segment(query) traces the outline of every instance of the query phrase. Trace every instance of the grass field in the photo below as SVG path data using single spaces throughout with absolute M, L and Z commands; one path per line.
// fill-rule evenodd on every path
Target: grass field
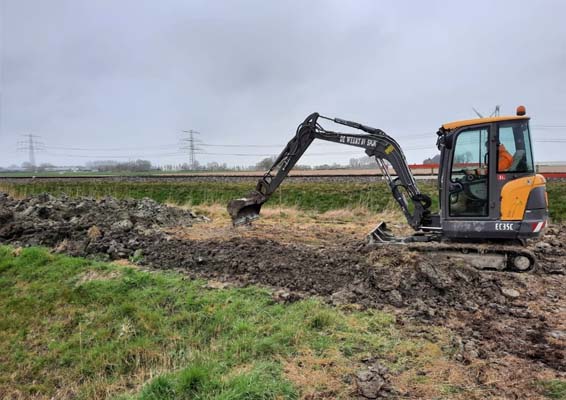
M 182 205 L 197 205 L 226 204 L 229 200 L 243 196 L 255 187 L 253 183 L 209 182 L 156 183 L 106 182 L 39 182 L 30 184 L 4 183 L 0 182 L 0 190 L 19 196 L 47 192 L 53 194 L 66 194 L 72 196 L 89 196 L 96 197 L 111 196 L 119 198 L 139 198 L 148 197 L 160 202 Z M 299 183 L 285 182 L 266 205 L 266 207 L 275 207 L 282 206 L 321 212 L 338 209 L 350 209 L 365 208 L 372 212 L 380 212 L 398 207 L 385 183 L 347 183 L 325 182 Z M 547 188 L 550 206 L 550 215 L 553 221 L 566 221 L 566 182 L 549 182 Z M 419 184 L 422 191 L 433 198 L 433 211 L 438 209 L 436 185 L 424 182 Z
M 378 311 L 360 312 L 329 307 L 316 300 L 306 300 L 287 305 L 275 303 L 267 291 L 259 288 L 231 289 L 207 289 L 202 281 L 190 281 L 175 273 L 151 273 L 132 268 L 55 255 L 38 248 L 16 249 L 0 246 L 0 398 L 61 398 L 98 399 L 119 396 L 124 399 L 294 399 L 316 393 L 326 393 L 331 398 L 349 398 L 353 383 L 346 378 L 356 371 L 363 357 L 378 356 L 394 371 L 402 371 L 408 382 L 412 382 L 416 370 L 424 364 L 447 362 L 446 351 L 450 351 L 449 336 L 437 327 L 434 340 L 410 337 L 397 330 L 394 316 Z M 405 331 L 419 331 L 418 327 L 404 326 Z

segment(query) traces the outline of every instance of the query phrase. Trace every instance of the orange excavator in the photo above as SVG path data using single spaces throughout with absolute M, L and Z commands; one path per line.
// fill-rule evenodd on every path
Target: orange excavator
M 309 115 L 298 127 L 295 134 L 249 195 L 229 202 L 228 211 L 235 225 L 248 224 L 258 217 L 262 206 L 276 190 L 313 141 L 317 139 L 362 148 L 368 156 L 374 157 L 392 194 L 415 233 L 407 237 L 395 237 L 382 221 L 368 236 L 370 242 L 379 245 L 402 245 L 415 250 L 440 252 L 448 257 L 467 256 L 477 268 L 523 272 L 532 270 L 536 263 L 535 255 L 525 247 L 528 239 L 540 237 L 547 224 L 548 204 L 544 177 L 535 172 L 528 118 L 524 106 L 518 106 L 516 115 L 472 119 L 443 124 L 437 132 L 437 146 L 440 152 L 440 164 L 438 176 L 438 192 L 440 208 L 438 213 L 430 212 L 431 198 L 420 191 L 400 146 L 392 137 L 379 129 L 343 119 L 326 117 L 316 113 Z M 321 126 L 321 119 L 364 132 L 363 134 L 345 133 L 328 130 Z

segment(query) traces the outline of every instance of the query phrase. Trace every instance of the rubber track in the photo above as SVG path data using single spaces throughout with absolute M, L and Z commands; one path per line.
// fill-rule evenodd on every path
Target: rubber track
M 504 270 L 492 269 L 496 271 L 500 271 L 520 273 L 525 273 L 533 271 L 536 267 L 536 256 L 532 251 L 518 246 L 490 244 L 470 243 L 440 243 L 429 242 L 425 243 L 408 243 L 406 245 L 409 250 L 424 252 L 460 252 L 463 254 L 471 254 L 480 255 L 488 254 L 507 255 L 507 264 Z M 525 270 L 518 270 L 513 264 L 512 259 L 518 256 L 523 256 L 528 258 L 531 262 L 529 268 Z

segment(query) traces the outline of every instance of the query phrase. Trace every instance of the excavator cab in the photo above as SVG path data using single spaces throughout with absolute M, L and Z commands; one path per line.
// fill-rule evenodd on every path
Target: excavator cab
M 438 146 L 441 152 L 441 163 L 439 173 L 440 218 L 443 235 L 447 238 L 521 240 L 538 236 L 546 224 L 547 216 L 547 202 L 544 176 L 536 174 L 533 156 L 528 118 L 519 110 L 520 115 L 514 116 L 485 118 L 462 121 L 445 124 L 439 130 Z

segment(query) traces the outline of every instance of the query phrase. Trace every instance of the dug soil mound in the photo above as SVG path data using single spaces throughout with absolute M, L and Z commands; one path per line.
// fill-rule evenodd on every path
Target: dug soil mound
M 191 212 L 161 205 L 150 200 L 74 199 L 42 195 L 19 200 L 0 194 L 0 242 L 17 246 L 42 245 L 73 255 L 110 259 L 128 258 L 152 268 L 174 269 L 195 277 L 212 279 L 238 285 L 260 284 L 275 288 L 276 301 L 288 301 L 307 296 L 318 296 L 335 305 L 353 305 L 357 307 L 385 308 L 398 314 L 401 321 L 406 318 L 449 327 L 460 334 L 455 343 L 455 357 L 463 362 L 500 359 L 510 356 L 562 373 L 566 372 L 566 267 L 566 225 L 551 227 L 542 241 L 529 245 L 538 258 L 538 270 L 527 274 L 479 271 L 461 261 L 442 259 L 431 253 L 415 253 L 399 247 L 371 247 L 362 242 L 318 245 L 298 243 L 292 244 L 255 237 L 232 237 L 226 240 L 187 240 L 171 233 L 170 227 L 181 226 L 186 227 L 201 219 Z
M 164 227 L 181 225 L 188 226 L 199 219 L 193 212 L 162 205 L 150 199 L 134 200 L 118 200 L 109 197 L 98 200 L 91 198 L 54 197 L 48 194 L 43 194 L 19 200 L 0 193 L 0 242 L 21 246 L 37 245 L 56 248 L 74 255 L 86 256 L 93 255 L 103 258 L 115 259 L 131 257 L 139 247 L 139 238 L 162 237 L 160 230 Z

